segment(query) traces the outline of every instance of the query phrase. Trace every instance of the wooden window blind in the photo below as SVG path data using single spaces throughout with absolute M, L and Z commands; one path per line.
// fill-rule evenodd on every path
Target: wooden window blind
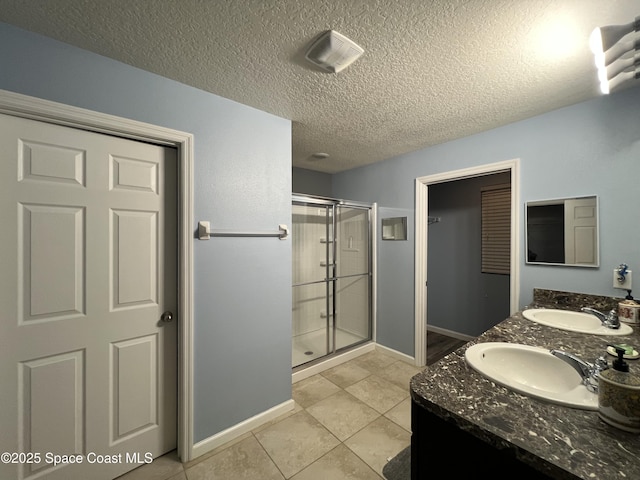
M 481 190 L 481 211 L 482 219 L 481 223 L 482 245 L 482 273 L 505 274 L 510 274 L 511 195 L 510 185 L 499 185 L 485 188 Z

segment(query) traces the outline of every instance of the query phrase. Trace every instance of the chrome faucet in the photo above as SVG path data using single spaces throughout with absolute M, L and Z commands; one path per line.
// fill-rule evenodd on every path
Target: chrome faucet
M 602 356 L 597 359 L 593 364 L 589 363 L 570 353 L 555 349 L 550 351 L 550 353 L 561 360 L 567 363 L 579 373 L 582 379 L 582 383 L 590 392 L 597 393 L 598 391 L 598 378 L 600 373 L 604 370 L 608 369 L 608 364 L 606 359 Z
M 588 307 L 580 308 L 582 312 L 593 314 L 601 321 L 602 325 L 608 328 L 613 329 L 620 329 L 620 322 L 617 314 L 615 309 L 610 310 L 608 314 L 605 314 L 595 309 Z

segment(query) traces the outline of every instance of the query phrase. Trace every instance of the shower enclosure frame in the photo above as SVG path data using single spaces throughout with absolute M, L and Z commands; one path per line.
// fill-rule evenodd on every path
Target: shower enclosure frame
M 292 204 L 314 207 L 320 207 L 325 209 L 325 228 L 324 235 L 325 253 L 324 278 L 297 282 L 294 275 L 292 286 L 294 292 L 292 296 L 295 300 L 295 288 L 324 283 L 325 287 L 324 303 L 325 309 L 325 353 L 310 360 L 292 364 L 294 371 L 310 366 L 366 343 L 374 341 L 374 293 L 375 209 L 375 204 L 366 203 L 316 196 L 300 194 L 292 194 Z M 338 300 L 338 284 L 340 280 L 352 278 L 357 281 L 359 277 L 366 278 L 367 302 L 366 323 L 367 335 L 346 345 L 340 346 L 337 338 L 339 319 L 336 307 Z M 337 262 L 340 255 L 338 251 L 340 247 L 338 239 L 341 230 L 340 219 L 340 208 L 359 210 L 367 212 L 366 241 L 366 271 L 344 275 L 340 275 L 338 271 L 340 267 Z M 293 320 L 297 319 L 293 314 Z M 292 221 L 292 226 L 296 223 Z

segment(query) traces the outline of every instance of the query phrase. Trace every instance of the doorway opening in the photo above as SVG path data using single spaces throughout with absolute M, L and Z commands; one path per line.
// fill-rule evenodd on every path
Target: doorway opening
M 428 263 L 427 270 L 429 299 L 427 305 L 428 337 L 435 332 L 468 341 L 474 338 L 509 316 L 509 207 L 510 203 L 509 172 L 504 172 L 432 184 L 429 188 L 429 216 L 442 219 L 436 224 L 429 225 L 427 252 Z
M 505 172 L 510 173 L 511 200 L 510 255 L 509 290 L 509 310 L 511 314 L 518 310 L 519 296 L 519 252 L 520 248 L 519 233 L 520 224 L 519 199 L 519 159 L 512 160 L 422 177 L 416 178 L 415 213 L 415 306 L 414 310 L 415 320 L 415 362 L 418 367 L 426 365 L 427 323 L 427 294 L 428 290 L 427 286 L 429 202 L 429 186 L 445 182 Z M 439 228 L 437 223 L 433 228 Z

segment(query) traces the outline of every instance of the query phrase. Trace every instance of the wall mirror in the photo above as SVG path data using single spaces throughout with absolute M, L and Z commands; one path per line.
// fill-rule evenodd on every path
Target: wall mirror
M 534 264 L 559 265 L 589 267 L 599 267 L 598 200 L 597 196 L 578 197 L 527 202 L 525 210 L 526 226 L 526 263 Z

